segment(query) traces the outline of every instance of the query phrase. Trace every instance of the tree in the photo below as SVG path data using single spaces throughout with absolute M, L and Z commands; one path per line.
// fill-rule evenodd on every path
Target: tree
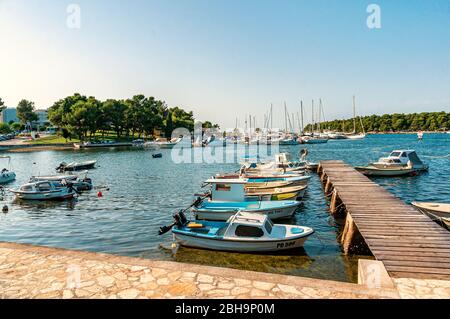
M 18 122 L 13 122 L 15 123 L 10 124 L 11 129 L 15 131 L 19 131 L 23 130 L 24 127 L 23 124 L 22 124 Z
M 102 103 L 103 112 L 105 115 L 105 122 L 106 126 L 110 125 L 115 132 L 118 138 L 120 138 L 123 132 L 126 128 L 125 114 L 127 109 L 127 105 L 124 100 L 119 100 L 109 99 Z
M 11 129 L 9 125 L 5 123 L 0 123 L 0 134 L 6 134 L 11 133 Z
M 3 112 L 4 109 L 6 109 L 6 107 L 2 99 L 0 97 L 0 115 L 2 111 Z
M 19 103 L 17 107 L 17 117 L 19 118 L 20 122 L 26 125 L 27 124 L 38 120 L 38 117 L 36 113 L 34 113 L 34 102 L 32 102 L 24 99 L 19 102 Z

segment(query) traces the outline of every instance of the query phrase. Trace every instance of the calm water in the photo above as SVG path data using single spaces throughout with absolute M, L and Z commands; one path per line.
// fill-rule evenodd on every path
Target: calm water
M 343 256 L 336 240 L 340 228 L 330 216 L 320 183 L 314 173 L 305 199 L 294 218 L 290 222 L 313 227 L 317 233 L 306 242 L 304 249 L 285 255 L 260 255 L 225 253 L 181 248 L 175 253 L 168 249 L 171 243 L 171 235 L 157 236 L 160 225 L 171 223 L 171 214 L 177 209 L 187 207 L 193 201 L 193 194 L 200 191 L 201 182 L 216 173 L 234 171 L 239 168 L 239 164 L 175 164 L 170 159 L 170 150 L 162 150 L 163 159 L 152 159 L 150 150 L 125 150 L 49 151 L 26 153 L 10 153 L 17 180 L 7 186 L 15 188 L 27 181 L 31 175 L 54 173 L 54 168 L 62 161 L 98 160 L 98 168 L 89 173 L 96 186 L 102 188 L 104 197 L 97 198 L 97 190 L 84 194 L 75 201 L 45 203 L 17 202 L 7 193 L 0 205 L 8 204 L 10 209 L 8 214 L 0 213 L 0 241 L 15 242 L 110 253 L 114 254 L 230 267 L 235 268 L 287 274 L 344 281 L 356 281 L 357 256 L 349 257 Z M 385 155 L 394 149 L 415 149 L 423 160 L 430 164 L 430 172 L 416 177 L 374 179 L 408 203 L 413 200 L 450 201 L 450 160 L 434 157 L 450 154 L 450 134 L 425 135 L 425 141 L 417 141 L 416 135 L 383 135 L 371 136 L 361 141 L 331 141 L 326 144 L 308 146 L 310 160 L 341 159 L 353 164 L 364 164 Z M 282 148 L 295 156 L 304 145 Z

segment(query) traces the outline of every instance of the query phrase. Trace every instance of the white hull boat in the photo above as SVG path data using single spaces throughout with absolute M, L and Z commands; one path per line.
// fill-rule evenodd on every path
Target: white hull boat
M 72 198 L 76 193 L 73 187 L 69 186 L 62 185 L 61 183 L 46 181 L 30 183 L 21 186 L 19 190 L 7 189 L 16 195 L 16 198 L 27 200 L 62 200 Z
M 0 158 L 7 159 L 8 159 L 8 169 L 4 168 L 1 170 L 0 175 L 0 184 L 4 184 L 12 181 L 15 180 L 16 176 L 15 172 L 11 171 L 11 160 L 10 156 L 0 156 Z
M 180 245 L 188 247 L 223 251 L 227 251 L 247 253 L 254 252 L 273 252 L 287 250 L 302 247 L 307 238 L 315 231 L 311 228 L 302 226 L 273 224 L 267 217 L 247 212 L 239 212 L 229 218 L 227 222 L 195 221 L 191 222 L 187 221 L 185 217 L 177 217 L 175 224 L 169 227 L 161 228 L 160 235 L 171 229 L 175 239 Z
M 421 202 L 412 202 L 412 205 L 418 209 L 424 214 L 429 217 L 434 221 L 443 226 L 450 231 L 450 204 L 446 203 Z
M 354 168 L 367 176 L 402 176 L 409 175 L 416 176 L 419 172 L 428 170 L 428 165 L 422 162 L 419 158 L 414 150 L 394 150 L 388 157 L 384 158 L 380 158 L 377 162 L 371 163 L 367 166 L 358 166 Z
M 196 207 L 193 207 L 192 211 L 196 219 L 203 220 L 223 221 L 227 220 L 241 210 L 245 210 L 254 213 L 262 214 L 267 216 L 272 220 L 288 218 L 292 217 L 300 204 L 300 202 L 292 200 L 283 200 L 281 201 L 252 201 L 236 202 L 214 201 L 204 201 Z

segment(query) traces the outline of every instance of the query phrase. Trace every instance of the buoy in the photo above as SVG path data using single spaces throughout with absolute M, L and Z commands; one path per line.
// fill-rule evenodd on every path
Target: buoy
M 2 209 L 3 214 L 4 213 L 7 213 L 9 211 L 9 207 L 6 205 L 4 205 Z
M 101 191 L 99 191 L 97 195 L 99 196 L 97 197 L 102 197 L 103 195 Z
M 177 247 L 176 243 L 173 242 L 171 245 L 171 248 L 174 249 Z

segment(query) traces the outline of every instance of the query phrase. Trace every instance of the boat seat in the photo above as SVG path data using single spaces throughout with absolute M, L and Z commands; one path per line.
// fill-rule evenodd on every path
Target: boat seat
M 215 235 L 216 235 L 219 229 L 219 227 L 213 227 L 209 229 L 208 235 L 214 236 Z

